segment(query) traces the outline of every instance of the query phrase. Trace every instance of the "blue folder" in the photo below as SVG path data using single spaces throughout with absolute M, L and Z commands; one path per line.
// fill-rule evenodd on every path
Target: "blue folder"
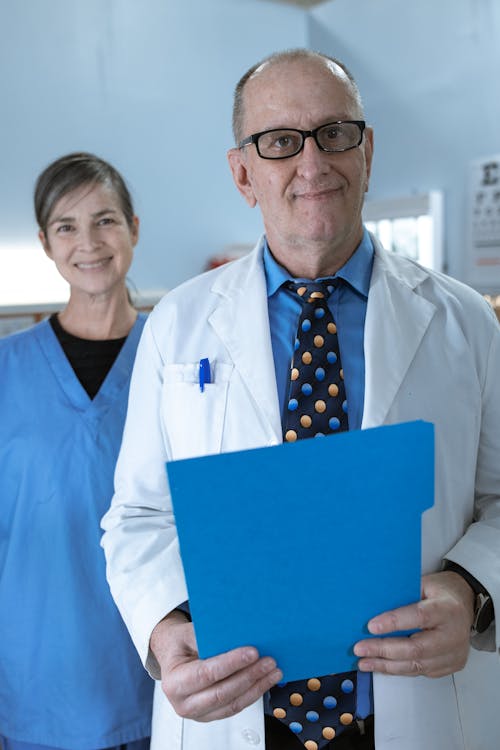
M 275 446 L 169 462 L 167 468 L 199 654 L 203 659 L 242 645 L 255 645 L 261 654 L 274 656 L 287 681 L 357 668 L 352 645 L 368 635 L 367 621 L 381 612 L 419 600 L 421 567 L 421 513 L 434 503 L 434 436 L 432 424 L 419 421 L 350 432 Z

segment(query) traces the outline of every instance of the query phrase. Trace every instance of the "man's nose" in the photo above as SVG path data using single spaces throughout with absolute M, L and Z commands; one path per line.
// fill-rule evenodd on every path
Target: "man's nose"
M 312 133 L 307 133 L 304 137 L 304 144 L 303 148 L 305 148 L 308 143 L 308 138 L 312 142 L 313 142 L 317 149 L 321 150 L 314 134 Z
M 322 150 L 317 143 L 315 138 L 310 134 L 305 136 L 302 150 L 299 155 L 299 159 L 298 170 L 306 176 L 311 170 L 317 172 L 318 170 L 322 172 L 327 172 L 330 167 L 327 157 L 327 153 Z

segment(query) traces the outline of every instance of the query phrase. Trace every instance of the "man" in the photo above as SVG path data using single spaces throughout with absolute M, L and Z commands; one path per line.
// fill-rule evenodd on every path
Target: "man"
M 494 604 L 500 602 L 500 430 L 500 391 L 497 374 L 500 363 L 500 330 L 492 312 L 479 295 L 455 281 L 386 252 L 363 229 L 361 213 L 372 162 L 373 132 L 365 126 L 360 95 L 350 73 L 337 61 L 309 51 L 297 50 L 274 55 L 252 68 L 237 85 L 234 112 L 235 147 L 227 154 L 236 186 L 251 207 L 259 204 L 266 233 L 250 256 L 192 280 L 170 293 L 150 316 L 136 362 L 127 424 L 116 476 L 116 495 L 103 524 L 111 588 L 148 670 L 161 681 L 166 698 L 157 690 L 153 726 L 153 747 L 180 750 L 241 749 L 260 744 L 270 750 L 306 747 L 451 750 L 468 747 L 462 700 L 454 676 L 467 662 L 474 617 L 480 612 L 480 635 L 474 635 L 475 645 L 495 650 Z M 280 717 L 290 709 L 274 709 L 281 673 L 271 656 L 246 646 L 204 661 L 199 659 L 186 604 L 187 596 L 164 466 L 166 460 L 275 444 L 298 435 L 287 427 L 292 400 L 288 391 L 295 333 L 303 305 L 293 290 L 322 279 L 328 288 L 320 317 L 333 314 L 343 366 L 338 385 L 345 388 L 350 430 L 422 418 L 434 422 L 436 433 L 436 503 L 424 516 L 422 601 L 388 613 L 375 613 L 368 627 L 375 636 L 408 629 L 420 629 L 411 638 L 375 638 L 355 644 L 359 672 L 342 681 L 346 694 L 354 688 L 355 708 L 311 740 L 301 722 L 283 723 Z M 206 356 L 213 365 L 213 381 L 200 393 L 197 363 Z M 496 747 L 494 719 L 480 727 L 488 749 Z M 307 688 L 291 686 L 290 703 L 300 703 Z M 308 713 L 312 724 L 322 708 Z M 373 673 L 373 697 L 366 685 Z

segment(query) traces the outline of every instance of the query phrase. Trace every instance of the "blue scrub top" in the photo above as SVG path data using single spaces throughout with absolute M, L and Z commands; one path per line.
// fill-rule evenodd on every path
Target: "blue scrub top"
M 149 736 L 153 683 L 142 666 L 110 593 L 105 577 L 105 560 L 100 544 L 100 520 L 110 503 L 113 492 L 113 476 L 124 424 L 132 365 L 146 316 L 139 316 L 96 397 L 92 401 L 75 375 L 48 321 L 41 323 L 28 330 L 0 340 L 0 734 L 19 740 L 75 750 L 108 747 Z

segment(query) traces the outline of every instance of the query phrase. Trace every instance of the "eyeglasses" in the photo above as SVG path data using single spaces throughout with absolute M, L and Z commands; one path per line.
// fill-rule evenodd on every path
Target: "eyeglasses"
M 283 128 L 264 131 L 249 136 L 238 143 L 238 150 L 252 143 L 256 145 L 257 152 L 260 157 L 266 159 L 282 159 L 295 156 L 303 149 L 306 138 L 313 137 L 319 149 L 323 151 L 332 153 L 346 151 L 357 147 L 361 144 L 366 123 L 361 120 L 346 121 L 348 120 L 329 123 L 308 131 L 290 128 Z

